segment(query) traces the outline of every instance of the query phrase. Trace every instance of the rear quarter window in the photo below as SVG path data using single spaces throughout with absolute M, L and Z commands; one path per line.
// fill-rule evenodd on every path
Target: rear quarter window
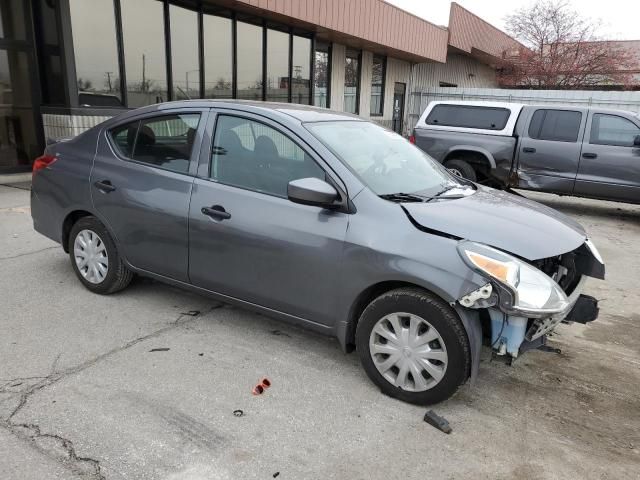
M 504 129 L 510 116 L 510 110 L 505 108 L 464 105 L 454 105 L 440 104 L 435 106 L 429 114 L 426 120 L 426 125 L 457 127 L 490 130 L 500 130 Z

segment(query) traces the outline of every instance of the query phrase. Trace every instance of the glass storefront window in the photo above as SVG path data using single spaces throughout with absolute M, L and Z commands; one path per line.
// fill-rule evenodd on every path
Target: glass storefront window
M 167 99 L 166 65 L 163 4 L 156 0 L 121 0 L 123 39 L 125 58 L 125 68 L 127 87 L 127 101 L 129 107 L 134 108 L 161 102 Z
M 310 104 L 310 73 L 311 51 L 311 40 L 305 37 L 293 36 L 292 75 L 292 103 Z
M 242 22 L 237 22 L 237 98 L 241 99 L 262 100 L 262 58 L 263 54 L 262 27 Z
M 62 65 L 61 50 L 58 37 L 59 27 L 55 5 L 49 0 L 38 0 L 33 3 L 36 40 L 36 48 L 39 55 L 41 98 L 43 105 L 64 105 L 66 101 L 64 80 L 62 72 Z
M 0 49 L 0 172 L 11 171 L 15 169 L 28 168 L 32 158 L 38 154 L 38 141 L 36 136 L 31 94 L 31 74 L 28 53 L 21 51 Z
M 274 30 L 268 29 L 267 34 L 267 80 L 266 99 L 270 101 L 284 102 L 288 102 L 289 68 L 289 34 Z
M 81 105 L 91 105 L 94 96 L 100 104 L 106 103 L 121 105 L 121 98 L 119 86 L 119 66 L 117 50 L 114 5 L 112 0 L 69 0 L 76 70 L 77 84 Z
M 25 13 L 23 0 L 0 0 L 0 38 L 15 40 L 26 40 L 26 30 Z
M 232 98 L 232 21 L 229 19 L 205 14 L 203 19 L 204 31 L 205 67 L 205 98 Z
M 328 44 L 321 43 L 317 44 L 314 59 L 314 105 L 320 107 L 329 108 L 330 104 L 329 100 L 330 66 L 330 47 Z
M 189 10 L 170 4 L 171 51 L 172 66 L 173 96 L 174 100 L 200 98 L 200 72 L 198 47 L 199 43 L 198 34 L 198 14 L 194 11 Z
M 377 56 L 373 56 L 371 91 L 370 116 L 382 116 L 384 108 L 384 90 L 386 70 L 386 61 L 385 57 Z
M 359 93 L 360 77 L 359 59 L 360 55 L 358 51 L 347 50 L 345 60 L 345 79 L 344 102 L 344 111 L 350 113 L 359 114 Z

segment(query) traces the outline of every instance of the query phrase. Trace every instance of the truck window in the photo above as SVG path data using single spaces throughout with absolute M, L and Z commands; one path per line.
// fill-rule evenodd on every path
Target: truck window
M 533 139 L 567 142 L 576 142 L 578 138 L 582 117 L 582 113 L 574 111 L 543 109 L 538 109 L 533 116 L 529 128 L 529 137 Z
M 590 138 L 590 144 L 633 147 L 635 137 L 640 134 L 640 128 L 629 120 L 619 116 L 604 114 L 593 114 Z
M 464 105 L 455 105 L 439 104 L 434 107 L 427 117 L 426 122 L 429 125 L 436 125 L 491 130 L 503 130 L 510 116 L 510 110 L 505 108 Z

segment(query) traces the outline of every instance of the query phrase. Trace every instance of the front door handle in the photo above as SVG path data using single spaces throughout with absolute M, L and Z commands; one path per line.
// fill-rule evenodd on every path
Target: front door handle
M 536 153 L 536 149 L 531 147 L 524 147 L 523 150 L 524 153 Z
M 116 190 L 116 187 L 108 180 L 101 180 L 103 181 L 98 181 L 93 184 L 100 190 L 100 191 L 104 193 L 108 193 L 112 192 Z
M 582 157 L 585 158 L 590 159 L 594 159 L 598 157 L 598 155 L 594 153 L 593 153 L 586 152 L 582 154 Z
M 215 205 L 211 207 L 204 207 L 200 210 L 202 214 L 218 220 L 225 220 L 231 218 L 231 214 L 225 210 L 221 205 Z

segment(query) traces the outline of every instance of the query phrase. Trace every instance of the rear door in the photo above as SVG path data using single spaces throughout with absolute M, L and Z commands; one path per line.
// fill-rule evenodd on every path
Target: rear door
M 563 109 L 537 108 L 530 112 L 529 126 L 522 134 L 519 144 L 517 172 L 518 187 L 561 193 L 572 193 L 578 169 L 583 131 L 587 119 L 586 110 L 582 109 Z
M 631 115 L 600 112 L 591 112 L 582 153 L 578 175 L 576 181 L 575 193 L 586 196 L 621 201 L 640 202 L 640 147 L 634 145 L 634 138 L 640 134 L 640 119 Z
M 123 123 L 104 132 L 101 136 L 91 176 L 91 190 L 94 207 L 116 236 L 118 244 L 127 260 L 135 267 L 181 281 L 188 281 L 188 213 L 190 196 L 197 165 L 197 158 L 208 110 L 198 109 L 185 109 L 176 111 L 148 114 Z

